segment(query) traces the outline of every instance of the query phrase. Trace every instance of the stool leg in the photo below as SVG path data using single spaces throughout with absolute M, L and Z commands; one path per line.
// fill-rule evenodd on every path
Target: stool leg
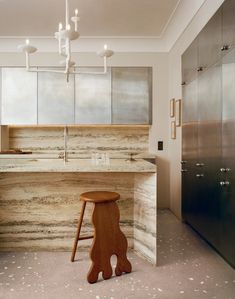
M 82 224 L 85 210 L 86 204 L 86 203 L 87 202 L 83 201 L 81 212 L 80 218 L 78 224 L 77 231 L 75 239 L 72 253 L 71 258 L 71 262 L 74 262 L 75 257 L 77 248 L 77 246 L 80 234 Z

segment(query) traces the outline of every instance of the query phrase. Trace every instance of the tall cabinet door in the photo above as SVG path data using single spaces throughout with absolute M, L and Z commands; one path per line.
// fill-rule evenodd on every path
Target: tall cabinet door
M 199 63 L 199 67 L 206 68 L 207 68 L 219 61 L 221 57 L 222 35 L 221 33 L 222 29 L 222 13 L 221 8 L 210 20 L 200 33 L 198 37 L 198 41 Z
M 223 80 L 223 113 L 222 132 L 223 158 L 221 172 L 221 179 L 222 185 L 220 186 L 223 196 L 221 199 L 221 230 L 222 228 L 221 237 L 221 242 L 220 251 L 225 258 L 235 267 L 235 102 L 234 104 L 235 96 L 235 48 L 223 58 L 222 70 Z
M 226 45 L 230 47 L 230 48 L 234 48 L 235 46 L 235 1 L 233 0 L 226 0 L 223 5 L 222 10 L 222 35 L 223 45 L 226 46 Z M 224 54 L 226 54 L 226 51 L 223 51 Z
M 182 127 L 182 171 L 182 211 L 183 219 L 187 222 L 193 224 L 195 221 L 195 212 L 197 201 L 197 190 L 196 185 L 197 183 L 195 169 L 195 164 L 198 159 L 198 111 L 197 92 L 198 86 L 197 78 L 189 83 L 186 83 L 183 87 L 183 104 Z
M 182 75 L 183 87 L 182 92 L 183 98 L 182 129 L 182 177 L 182 214 L 185 221 L 192 224 L 194 222 L 195 214 L 194 214 L 197 198 L 195 170 L 194 166 L 198 158 L 198 106 L 197 95 L 198 91 L 197 72 L 198 57 L 197 38 L 182 56 Z
M 198 107 L 199 115 L 198 138 L 198 149 L 199 159 L 196 164 L 197 172 L 196 177 L 198 181 L 198 223 L 196 224 L 196 228 L 209 242 L 215 246 L 218 246 L 219 242 L 220 216 L 220 191 L 218 171 L 221 161 L 221 80 L 221 64 L 217 64 L 200 74 L 198 81 Z

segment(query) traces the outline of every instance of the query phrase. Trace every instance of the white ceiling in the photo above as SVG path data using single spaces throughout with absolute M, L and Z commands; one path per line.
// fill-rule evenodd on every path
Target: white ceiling
M 123 37 L 129 36 L 136 37 L 160 37 L 164 32 L 180 1 L 181 0 L 69 0 L 71 14 L 75 8 L 79 8 L 79 14 L 81 18 L 79 25 L 79 31 L 81 36 L 94 37 L 102 36 Z M 65 0 L 0 0 L 0 36 L 36 36 L 53 36 L 59 22 L 64 20 L 65 4 Z

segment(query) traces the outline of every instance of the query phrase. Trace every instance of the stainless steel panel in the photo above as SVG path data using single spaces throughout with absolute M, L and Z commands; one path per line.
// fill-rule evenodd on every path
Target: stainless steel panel
M 216 159 L 221 157 L 221 96 L 221 65 L 219 64 L 212 67 L 205 72 L 199 77 L 198 84 L 198 99 L 199 107 L 198 105 L 199 115 L 199 153 L 201 157 L 201 160 L 207 160 Z
M 220 242 L 220 237 L 219 233 L 220 227 L 220 193 L 219 178 L 217 174 L 221 161 L 222 148 L 221 147 L 221 65 L 219 64 L 210 68 L 199 77 L 198 90 L 199 91 L 198 95 L 199 125 L 198 130 L 199 162 L 205 165 L 199 170 L 198 168 L 198 173 L 203 173 L 204 177 L 200 178 L 197 186 L 198 192 L 198 197 L 197 224 L 196 229 L 212 244 L 216 247 L 218 247 Z
M 183 90 L 183 102 L 182 125 L 182 137 L 183 135 L 182 142 L 182 160 L 190 161 L 193 160 L 197 160 L 198 154 L 198 103 L 197 99 L 198 83 L 196 79 L 188 84 L 184 85 Z
M 198 182 L 196 179 L 196 169 L 195 165 L 198 159 L 198 102 L 197 98 L 198 88 L 198 83 L 196 78 L 193 82 L 187 83 L 183 87 L 183 103 L 182 126 L 182 159 L 185 163 L 182 163 L 182 214 L 185 221 L 192 223 L 194 222 L 194 215 L 197 203 L 197 191 L 196 186 Z
M 199 67 L 207 68 L 212 65 L 219 61 L 221 57 L 222 35 L 222 24 L 221 26 L 222 21 L 222 17 L 221 8 L 210 20 L 200 33 L 199 32 L 198 39 L 198 51 Z
M 235 45 L 235 1 L 233 0 L 227 0 L 223 3 L 222 10 L 222 29 L 223 45 L 227 45 L 234 49 Z M 223 51 L 224 54 L 226 54 L 226 51 Z
M 112 69 L 112 124 L 147 124 L 151 123 L 151 105 L 152 93 L 152 69 L 147 67 L 116 67 Z
M 43 73 L 38 73 L 38 123 L 47 125 L 52 124 L 74 124 L 74 75 L 70 75 L 70 79 L 69 82 L 66 82 L 66 78 L 64 74 L 60 74 L 45 72 L 41 72 Z
M 221 181 L 225 184 L 221 184 L 221 191 L 222 195 L 221 202 L 221 242 L 220 251 L 225 258 L 235 267 L 235 106 L 234 102 L 235 96 L 235 49 L 234 49 L 223 58 L 222 70 L 223 80 L 222 78 L 223 86 L 223 98 L 222 133 L 223 156 L 222 167 L 223 171 L 220 171 L 221 177 L 220 175 Z
M 37 124 L 37 74 L 28 72 L 22 68 L 2 68 L 2 97 L 1 120 L 2 124 L 7 125 L 24 125 Z
M 184 53 L 182 56 L 182 82 L 183 84 L 187 84 L 191 82 L 192 80 L 196 79 L 197 75 L 198 61 L 198 39 L 195 39 L 189 47 Z
M 75 76 L 75 89 L 76 87 L 75 96 L 75 123 L 80 124 L 111 124 L 111 71 L 112 70 L 108 69 L 108 73 L 99 75 L 95 74 L 80 74 Z M 87 71 L 91 72 L 102 71 L 102 68 L 82 68 L 81 71 Z

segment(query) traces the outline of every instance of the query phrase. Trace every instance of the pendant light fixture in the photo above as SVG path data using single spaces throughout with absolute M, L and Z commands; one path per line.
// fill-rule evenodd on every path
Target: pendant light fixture
M 64 70 L 46 69 L 42 69 L 32 68 L 30 65 L 30 54 L 36 53 L 37 48 L 31 45 L 28 39 L 26 39 L 25 44 L 18 46 L 18 49 L 25 53 L 26 61 L 26 70 L 30 72 L 48 72 L 65 74 L 68 82 L 69 80 L 69 75 L 72 74 L 107 74 L 107 58 L 111 57 L 114 53 L 112 50 L 108 49 L 107 45 L 104 45 L 104 49 L 97 53 L 103 60 L 103 71 L 99 72 L 83 72 L 75 70 L 76 63 L 71 59 L 71 42 L 78 39 L 80 35 L 79 36 L 78 29 L 78 23 L 80 19 L 78 15 L 78 9 L 75 9 L 75 15 L 70 19 L 69 14 L 69 5 L 68 0 L 65 0 L 65 26 L 61 23 L 59 23 L 57 32 L 55 32 L 55 37 L 58 41 L 58 49 L 59 53 L 64 59 L 60 61 L 60 65 L 64 67 Z M 70 20 L 73 22 L 73 27 L 70 23 Z

